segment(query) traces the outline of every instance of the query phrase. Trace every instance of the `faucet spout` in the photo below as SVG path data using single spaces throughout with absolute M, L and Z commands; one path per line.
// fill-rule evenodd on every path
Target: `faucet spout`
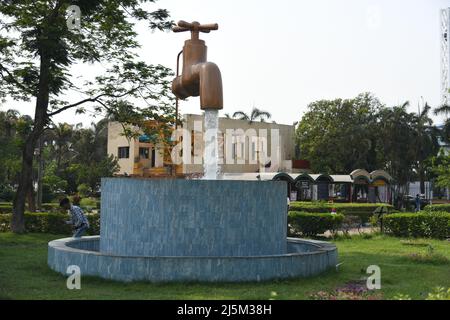
M 205 25 L 201 25 L 197 22 L 189 23 L 180 20 L 177 27 L 172 28 L 174 32 L 191 31 L 191 39 L 186 41 L 183 50 L 183 65 L 182 74 L 176 77 L 172 83 L 172 91 L 178 99 L 183 99 L 200 96 L 200 102 L 202 110 L 214 109 L 218 110 L 223 109 L 223 91 L 221 73 L 217 65 L 211 62 L 207 62 L 207 48 L 204 41 L 198 38 L 199 32 L 210 32 L 210 30 L 218 30 L 217 24 Z
M 211 109 L 223 109 L 223 98 L 222 81 L 220 69 L 215 63 L 208 62 L 196 64 L 191 66 L 189 72 L 189 77 L 183 79 L 183 75 L 175 78 L 172 84 L 172 91 L 179 99 L 185 99 L 191 96 L 193 97 L 200 96 L 200 104 L 202 110 Z

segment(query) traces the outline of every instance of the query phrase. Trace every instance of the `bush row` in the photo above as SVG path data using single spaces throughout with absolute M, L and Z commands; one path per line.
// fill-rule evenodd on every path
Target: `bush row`
M 57 213 L 25 213 L 25 227 L 27 232 L 59 234 L 72 234 L 72 227 L 64 222 L 70 219 L 69 215 Z M 89 221 L 90 227 L 86 235 L 98 235 L 100 232 L 100 214 L 90 214 L 86 216 Z M 11 214 L 0 215 L 0 232 L 5 232 L 10 231 Z
M 345 215 L 353 216 L 357 216 L 361 218 L 362 223 L 367 223 L 370 219 L 376 209 L 382 207 L 386 207 L 390 211 L 394 210 L 393 206 L 388 204 L 374 203 L 339 203 L 317 202 L 291 202 L 289 211 L 305 212 L 314 213 L 330 213 L 333 208 L 336 209 L 336 212 Z
M 431 212 L 450 212 L 450 204 L 435 204 L 433 205 L 427 205 L 424 209 L 424 211 Z
M 344 219 L 344 215 L 340 214 L 320 213 L 315 213 L 301 212 L 291 211 L 288 215 L 288 223 L 292 228 L 296 234 L 300 234 L 304 236 L 313 236 L 317 235 L 322 234 L 328 230 L 335 231 L 341 227 Z
M 89 212 L 95 209 L 100 209 L 100 203 L 98 200 L 97 202 L 91 201 L 82 201 L 85 199 L 82 199 L 80 206 L 82 209 Z M 42 205 L 42 209 L 46 211 L 49 211 L 55 213 L 62 212 L 60 206 L 59 208 L 59 203 L 43 203 Z M 0 214 L 5 214 L 12 213 L 13 210 L 12 203 L 0 203 Z
M 446 212 L 423 212 L 419 213 L 399 213 L 387 215 L 384 217 L 383 221 L 385 232 L 398 237 L 418 237 L 444 239 L 450 237 L 450 213 Z

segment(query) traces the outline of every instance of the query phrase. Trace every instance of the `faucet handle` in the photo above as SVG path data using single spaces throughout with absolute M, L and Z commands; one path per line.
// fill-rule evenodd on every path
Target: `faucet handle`
M 181 20 L 178 22 L 178 26 L 173 27 L 172 30 L 174 32 L 182 32 L 189 31 L 198 33 L 199 32 L 208 33 L 212 30 L 218 30 L 218 24 L 203 24 L 203 25 L 196 21 L 195 21 L 191 23 L 186 22 L 186 21 Z
M 177 26 L 176 26 L 172 28 L 172 31 L 176 33 L 190 31 L 190 29 L 185 28 Z

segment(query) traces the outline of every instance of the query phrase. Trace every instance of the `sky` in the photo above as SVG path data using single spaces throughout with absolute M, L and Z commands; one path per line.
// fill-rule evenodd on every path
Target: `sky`
M 300 120 L 309 103 L 320 99 L 351 98 L 363 92 L 371 92 L 389 107 L 410 100 L 410 111 L 417 111 L 424 100 L 434 107 L 440 104 L 440 47 L 439 10 L 450 6 L 450 0 L 226 0 L 160 0 L 155 4 L 149 5 L 149 9 L 164 8 L 169 10 L 173 20 L 198 21 L 202 23 L 219 23 L 219 30 L 200 36 L 208 45 L 208 60 L 216 63 L 221 70 L 224 88 L 224 113 L 232 113 L 239 110 L 249 112 L 253 106 L 272 113 L 272 120 L 284 124 L 291 124 Z M 177 53 L 182 49 L 184 40 L 189 38 L 189 33 L 151 32 L 142 24 L 137 29 L 142 47 L 139 51 L 140 59 L 153 64 L 160 64 L 175 69 Z M 55 122 L 82 123 L 87 125 L 93 120 L 87 115 L 75 115 L 73 111 L 67 111 L 54 118 Z M 180 102 L 180 113 L 200 114 L 199 97 Z M 1 111 L 13 107 L 31 116 L 34 112 L 34 104 L 10 102 L 0 106 Z M 89 74 L 96 69 L 91 66 L 77 66 L 76 71 L 81 74 Z M 75 94 L 66 98 L 70 101 L 78 101 L 80 97 Z M 440 118 L 434 117 L 435 121 L 442 122 Z

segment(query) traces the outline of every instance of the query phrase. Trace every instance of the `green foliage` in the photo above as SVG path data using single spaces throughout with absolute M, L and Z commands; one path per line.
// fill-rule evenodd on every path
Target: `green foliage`
M 443 150 L 438 156 L 433 158 L 431 162 L 432 162 L 432 170 L 433 172 L 436 176 L 436 184 L 438 187 L 445 188 L 450 186 L 450 155 L 446 154 Z
M 0 205 L 0 214 L 5 214 L 12 213 L 12 204 L 10 203 L 3 203 L 1 204 Z
M 339 203 L 317 202 L 290 202 L 290 211 L 297 211 L 315 213 L 330 213 L 333 208 L 335 208 L 337 213 L 344 214 L 342 215 L 356 216 L 360 217 L 363 224 L 364 223 L 369 222 L 370 218 L 373 214 L 376 209 L 382 207 L 387 207 L 389 211 L 393 210 L 392 206 L 388 204 L 383 204 L 377 203 L 373 204 L 369 203 Z
M 296 139 L 302 155 L 305 159 L 310 161 L 314 172 L 342 173 L 347 174 L 357 168 L 365 168 L 369 170 L 375 170 L 378 165 L 375 158 L 370 156 L 376 148 L 376 114 L 382 106 L 380 102 L 370 94 L 362 94 L 354 99 L 345 100 L 339 99 L 330 101 L 322 100 L 311 103 L 308 107 L 308 111 L 302 118 L 298 126 Z
M 87 184 L 80 184 L 77 188 L 77 190 L 81 197 L 85 197 L 89 195 L 90 188 L 89 187 Z
M 295 300 L 310 299 L 312 294 L 319 291 L 334 292 L 338 288 L 347 287 L 349 282 L 355 282 L 368 275 L 361 271 L 374 263 L 382 267 L 382 290 L 375 292 L 382 294 L 382 299 L 391 299 L 400 293 L 408 295 L 410 299 L 421 300 L 427 298 L 429 291 L 436 295 L 439 291 L 432 290 L 436 287 L 448 287 L 450 282 L 449 265 L 432 265 L 425 263 L 413 263 L 404 259 L 404 255 L 417 249 L 402 245 L 397 238 L 381 235 L 365 241 L 359 236 L 354 236 L 350 239 L 332 240 L 338 247 L 339 261 L 344 263 L 337 272 L 333 269 L 316 277 L 287 279 L 282 281 L 267 281 L 251 283 L 216 283 L 212 284 L 194 283 L 173 283 L 167 284 L 143 282 L 124 283 L 106 280 L 95 277 L 82 277 L 82 290 L 67 290 L 65 285 L 66 277 L 50 270 L 47 265 L 48 242 L 65 236 L 39 233 L 30 233 L 22 235 L 16 235 L 9 232 L 0 232 L 0 298 L 16 300 L 69 299 L 93 300 L 105 298 L 112 299 L 164 300 L 169 299 L 212 299 L 227 300 L 231 299 L 262 300 L 272 299 L 283 300 Z M 428 242 L 450 259 L 449 245 L 447 241 L 430 239 Z M 438 296 L 445 296 L 442 292 Z
M 72 227 L 64 222 L 69 220 L 69 215 L 58 213 L 25 213 L 25 227 L 27 232 L 57 234 L 72 234 Z M 85 216 L 89 219 L 90 227 L 87 232 L 88 235 L 98 235 L 100 232 L 100 214 L 89 214 Z M 8 232 L 10 229 L 11 214 L 0 215 L 0 232 Z
M 90 111 L 94 114 L 106 113 L 111 117 L 123 123 L 141 127 L 146 120 L 156 120 L 159 128 L 152 128 L 153 132 L 168 131 L 175 122 L 174 98 L 171 92 L 171 80 L 173 73 L 170 69 L 160 65 L 151 65 L 139 60 L 136 50 L 139 46 L 137 28 L 139 22 L 146 23 L 150 30 L 168 30 L 174 24 L 169 18 L 168 10 L 162 9 L 150 10 L 156 0 L 119 0 L 109 1 L 97 0 L 68 2 L 64 1 L 37 1 L 23 0 L 19 5 L 17 1 L 1 1 L 0 14 L 0 99 L 5 98 L 31 102 L 35 104 L 34 117 L 30 118 L 31 126 L 23 126 L 26 138 L 20 146 L 20 150 L 23 155 L 21 177 L 18 181 L 14 213 L 15 219 L 11 229 L 18 233 L 24 230 L 23 219 L 24 203 L 32 185 L 33 153 L 44 132 L 52 123 L 53 117 L 70 109 L 80 113 Z M 78 5 L 82 13 L 80 28 L 69 28 L 67 22 L 67 8 L 73 4 Z M 95 64 L 92 70 L 101 70 L 96 74 L 74 76 L 71 68 L 84 64 Z M 100 167 L 93 167 L 94 161 L 85 163 L 97 175 L 101 173 L 106 164 L 102 163 Z M 82 96 L 78 101 L 66 101 L 67 97 Z M 90 180 L 88 183 L 93 190 L 97 186 Z M 57 161 L 57 170 L 62 168 Z M 168 139 L 170 135 L 161 135 Z M 59 178 L 61 172 L 55 172 Z
M 57 167 L 55 162 L 51 162 L 49 166 L 46 168 L 45 173 L 43 179 L 43 184 L 47 189 L 50 194 L 55 196 L 58 195 L 64 194 L 65 190 L 66 190 L 68 185 L 67 181 L 57 175 Z M 51 197 L 50 196 L 45 200 L 49 201 Z
M 433 292 L 429 293 L 427 298 L 425 299 L 428 300 L 450 300 L 450 287 L 446 289 L 443 287 L 437 287 Z
M 347 174 L 357 168 L 364 168 L 370 171 L 382 168 L 389 172 L 397 182 L 396 193 L 404 193 L 402 187 L 413 178 L 423 182 L 431 173 L 427 160 L 436 155 L 439 149 L 438 139 L 439 131 L 435 128 L 429 114 L 431 108 L 427 103 L 419 114 L 408 112 L 408 103 L 390 108 L 384 106 L 380 101 L 370 94 L 366 93 L 360 95 L 353 99 L 318 100 L 310 104 L 307 111 L 300 121 L 296 134 L 297 145 L 303 158 L 310 161 L 314 172 L 341 174 Z
M 424 209 L 424 211 L 429 212 L 450 212 L 450 204 L 435 204 L 433 205 L 427 205 Z
M 384 217 L 384 226 L 386 232 L 398 237 L 410 237 L 419 238 L 417 237 L 444 239 L 450 236 L 450 213 L 444 212 L 431 212 L 427 213 L 400 213 L 388 215 Z
M 291 211 L 288 215 L 288 224 L 294 229 L 294 233 L 300 234 L 304 236 L 313 236 L 321 234 L 329 230 L 334 231 L 338 229 L 342 224 L 344 217 L 342 214 L 320 213 L 310 213 Z
M 5 184 L 6 185 L 0 185 L 0 201 L 4 201 L 8 202 L 12 201 L 15 194 L 15 192 L 13 188 L 9 185 Z
M 32 120 L 29 116 L 21 115 L 15 110 L 11 109 L 6 111 L 0 111 L 0 161 L 1 165 L 0 174 L 0 198 L 7 202 L 11 197 L 10 186 L 17 184 L 21 167 L 21 149 L 32 124 Z
M 444 265 L 449 263 L 449 259 L 445 256 L 439 253 L 412 253 L 414 254 L 409 254 L 406 258 L 411 261 L 418 263 L 422 263 L 436 265 Z
M 429 293 L 425 300 L 450 300 L 450 288 L 446 289 L 443 287 L 436 287 L 433 292 Z M 405 294 L 398 294 L 394 296 L 395 301 L 396 300 L 412 300 L 412 299 L 409 295 Z

